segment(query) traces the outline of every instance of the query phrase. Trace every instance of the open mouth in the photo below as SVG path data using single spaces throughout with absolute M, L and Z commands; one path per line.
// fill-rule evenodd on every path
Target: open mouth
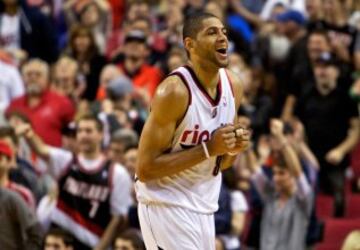
M 219 48 L 221 49 L 217 49 L 216 51 L 221 54 L 225 56 L 226 54 L 227 56 L 227 49 L 225 48 Z

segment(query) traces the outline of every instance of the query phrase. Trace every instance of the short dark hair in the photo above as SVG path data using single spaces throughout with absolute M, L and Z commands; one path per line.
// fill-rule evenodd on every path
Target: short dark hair
M 87 113 L 79 117 L 76 121 L 76 127 L 78 127 L 79 123 L 82 121 L 92 121 L 96 124 L 96 128 L 101 132 L 103 131 L 103 126 L 104 126 L 101 120 L 95 115 L 91 113 Z
M 0 129 L 0 139 L 4 139 L 6 137 L 10 137 L 10 138 L 15 145 L 18 145 L 18 138 L 16 134 L 14 129 L 12 127 L 8 126 L 1 126 Z
M 308 34 L 308 38 L 313 35 L 318 35 L 323 36 L 328 43 L 331 44 L 331 40 L 328 34 L 328 31 L 326 29 L 322 28 L 317 28 L 313 30 Z
M 272 151 L 271 156 L 271 157 L 273 161 L 273 165 L 279 167 L 281 169 L 288 169 L 288 167 L 284 156 L 282 152 L 278 151 Z
M 47 233 L 44 239 L 45 242 L 48 236 L 54 236 L 62 239 L 65 245 L 68 246 L 74 246 L 74 237 L 67 231 L 61 228 L 51 228 Z
M 132 129 L 124 128 L 122 128 L 112 133 L 111 138 L 111 143 L 118 143 L 123 145 L 124 147 L 124 152 L 131 148 L 135 147 L 136 148 L 138 147 L 138 143 L 139 139 L 137 133 Z
M 134 229 L 128 229 L 122 233 L 115 238 L 114 245 L 115 247 L 115 243 L 117 239 L 122 239 L 130 241 L 135 250 L 144 250 L 146 249 L 143 241 L 141 237 L 139 232 Z
M 193 39 L 196 38 L 197 33 L 201 30 L 203 20 L 210 18 L 219 18 L 214 15 L 209 13 L 203 12 L 195 12 L 195 13 L 188 15 L 185 19 L 185 21 L 183 27 L 183 31 L 182 36 L 183 34 L 183 40 L 187 37 L 189 37 Z

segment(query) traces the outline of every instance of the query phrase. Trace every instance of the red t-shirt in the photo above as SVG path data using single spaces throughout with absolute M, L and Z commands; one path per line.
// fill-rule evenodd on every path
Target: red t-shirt
M 16 111 L 22 113 L 28 117 L 31 122 L 35 132 L 43 139 L 45 143 L 57 147 L 61 147 L 62 141 L 62 137 L 61 132 L 62 128 L 72 121 L 74 116 L 75 110 L 73 105 L 69 98 L 60 95 L 56 93 L 49 90 L 45 90 L 43 94 L 41 99 L 40 104 L 34 107 L 29 107 L 27 101 L 26 95 L 20 97 L 13 100 L 10 104 L 6 111 L 7 115 L 8 114 L 13 111 Z
M 139 89 L 141 88 L 145 88 L 148 92 L 150 97 L 152 97 L 153 96 L 158 85 L 161 82 L 163 75 L 160 69 L 154 66 L 149 65 L 147 64 L 143 64 L 135 76 L 131 77 L 134 87 Z M 123 69 L 123 65 L 119 65 L 122 69 Z

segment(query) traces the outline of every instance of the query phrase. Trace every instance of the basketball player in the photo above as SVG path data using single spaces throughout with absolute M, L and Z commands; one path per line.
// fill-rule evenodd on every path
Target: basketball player
M 210 250 L 215 249 L 215 235 L 213 214 L 218 208 L 218 201 L 221 182 L 221 170 L 230 167 L 236 154 L 246 149 L 249 143 L 249 134 L 247 130 L 240 127 L 236 122 L 236 111 L 239 107 L 242 95 L 242 86 L 238 79 L 230 72 L 223 68 L 228 65 L 228 48 L 227 31 L 222 22 L 216 17 L 210 14 L 200 13 L 186 18 L 183 31 L 184 45 L 189 57 L 188 64 L 175 70 L 161 83 L 156 92 L 151 107 L 151 112 L 142 132 L 139 148 L 139 157 L 136 172 L 137 178 L 135 186 L 139 203 L 138 211 L 142 233 L 147 249 L 182 250 Z

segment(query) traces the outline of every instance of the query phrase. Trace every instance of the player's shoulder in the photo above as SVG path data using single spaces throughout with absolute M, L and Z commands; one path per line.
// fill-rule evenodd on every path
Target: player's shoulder
M 233 71 L 229 69 L 224 69 L 229 79 L 233 85 L 233 87 L 238 88 L 242 88 L 243 86 L 243 81 L 240 76 Z
M 177 75 L 169 75 L 163 80 L 157 89 L 156 94 L 154 94 L 158 97 L 171 99 L 172 98 L 179 98 L 184 99 L 188 98 L 188 90 L 185 84 L 181 78 Z
M 164 79 L 158 87 L 156 91 L 152 102 L 151 109 L 163 110 L 164 109 L 173 111 L 171 113 L 175 116 L 180 116 L 184 113 L 187 108 L 190 98 L 190 93 L 188 89 L 185 84 L 179 76 L 175 75 L 170 75 Z

